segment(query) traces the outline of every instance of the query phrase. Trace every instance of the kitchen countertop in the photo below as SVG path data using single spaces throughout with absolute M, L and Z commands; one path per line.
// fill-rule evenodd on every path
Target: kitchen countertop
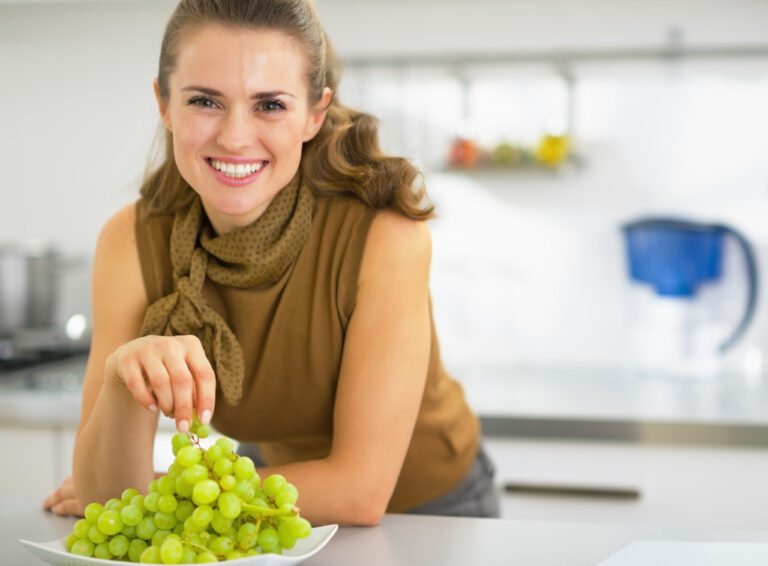
M 706 381 L 690 381 L 634 377 L 627 373 L 606 371 L 566 370 L 474 369 L 460 380 L 470 404 L 481 418 L 485 434 L 489 436 L 536 437 L 622 441 L 652 444 L 677 443 L 768 447 L 768 386 L 761 381 L 730 378 Z M 87 358 L 80 356 L 26 369 L 0 373 L 0 425 L 76 428 L 80 410 L 80 387 Z
M 308 566 L 357 566 L 364 563 L 368 566 L 465 566 L 475 564 L 486 566 L 517 564 L 528 566 L 594 566 L 634 540 L 674 540 L 720 542 L 751 542 L 768 543 L 768 531 L 739 531 L 659 528 L 611 525 L 480 519 L 407 515 L 387 515 L 377 527 L 342 527 L 324 549 L 301 564 Z M 0 553 L 3 563 L 18 566 L 44 565 L 18 542 L 19 538 L 40 542 L 58 539 L 69 534 L 75 519 L 57 517 L 40 509 L 38 498 L 18 496 L 0 496 Z

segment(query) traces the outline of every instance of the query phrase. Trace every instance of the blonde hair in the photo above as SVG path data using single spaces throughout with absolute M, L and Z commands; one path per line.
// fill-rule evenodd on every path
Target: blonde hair
M 373 116 L 341 105 L 336 94 L 342 67 L 319 21 L 312 0 L 182 0 L 172 14 L 166 26 L 159 57 L 158 86 L 160 97 L 167 101 L 169 94 L 168 81 L 176 66 L 180 42 L 189 33 L 205 25 L 217 24 L 236 29 L 265 29 L 279 31 L 295 39 L 302 45 L 308 63 L 305 71 L 311 105 L 320 101 L 327 86 L 333 94 L 323 126 L 312 140 L 305 142 L 300 166 L 303 178 L 315 192 L 321 195 L 351 194 L 374 208 L 393 208 L 409 218 L 421 220 L 432 217 L 434 208 L 428 200 L 421 173 L 407 159 L 385 155 L 380 148 L 378 138 L 378 122 Z M 174 160 L 172 133 L 165 132 L 165 158 L 161 165 L 148 174 L 141 188 L 141 196 L 148 200 L 155 210 L 173 212 L 189 203 L 195 194 L 179 172 Z

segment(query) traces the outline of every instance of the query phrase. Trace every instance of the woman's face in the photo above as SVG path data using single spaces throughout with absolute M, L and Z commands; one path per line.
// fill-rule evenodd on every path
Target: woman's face
M 164 125 L 173 133 L 174 156 L 181 175 L 200 196 L 208 217 L 219 234 L 250 224 L 258 218 L 278 192 L 293 178 L 299 166 L 303 143 L 314 136 L 322 124 L 330 97 L 329 88 L 317 105 L 310 106 L 305 75 L 306 62 L 300 43 L 281 32 L 265 30 L 233 30 L 217 25 L 208 25 L 191 33 L 180 42 L 176 68 L 169 78 L 168 100 L 157 99 Z

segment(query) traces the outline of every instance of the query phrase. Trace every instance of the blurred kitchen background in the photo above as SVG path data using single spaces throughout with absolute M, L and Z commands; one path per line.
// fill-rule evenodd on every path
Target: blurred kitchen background
M 767 518 L 761 509 L 743 510 L 755 492 L 741 473 L 768 470 L 768 394 L 765 386 L 768 343 L 768 2 L 761 0 L 316 0 L 317 9 L 345 65 L 339 96 L 343 102 L 380 117 L 382 147 L 417 163 L 438 213 L 432 224 L 434 250 L 431 289 L 444 359 L 482 418 L 499 466 L 507 516 L 716 524 L 752 526 Z M 0 271 L 6 300 L 21 283 L 4 283 L 19 257 L 48 257 L 47 272 L 59 295 L 44 325 L 5 323 L 4 340 L 14 406 L 42 407 L 32 389 L 56 390 L 62 375 L 76 392 L 80 366 L 35 374 L 36 386 L 15 368 L 13 356 L 81 350 L 88 339 L 90 257 L 101 225 L 116 209 L 135 200 L 158 124 L 152 88 L 162 30 L 175 2 L 170 0 L 0 1 L 0 192 Z M 615 502 L 581 504 L 517 494 L 512 481 L 638 487 L 640 507 Z M 53 396 L 45 416 L 33 417 L 8 437 L 54 431 L 54 436 L 34 437 L 60 455 L 45 486 L 65 475 L 72 434 L 59 418 Z M 685 508 L 722 475 L 739 479 L 743 492 L 724 491 L 708 519 Z M 696 449 L 692 452 L 665 452 L 672 443 Z M 556 475 L 562 469 L 576 470 L 574 478 Z

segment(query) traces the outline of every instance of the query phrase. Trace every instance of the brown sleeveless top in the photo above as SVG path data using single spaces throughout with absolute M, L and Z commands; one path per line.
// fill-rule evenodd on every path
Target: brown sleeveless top
M 355 198 L 341 196 L 315 198 L 310 236 L 293 264 L 276 283 L 241 289 L 206 281 L 202 292 L 209 305 L 226 320 L 242 347 L 246 367 L 241 402 L 234 406 L 221 401 L 221 391 L 217 389 L 217 403 L 212 423 L 219 432 L 242 442 L 256 442 L 269 466 L 326 457 L 330 449 L 334 400 L 347 326 L 354 311 L 359 272 L 367 235 L 376 211 Z M 448 376 L 442 364 L 433 321 L 431 350 L 425 390 L 413 436 L 387 512 L 402 512 L 446 494 L 466 476 L 475 457 L 479 438 L 479 423 L 467 405 L 460 385 Z M 174 291 L 169 242 L 174 215 L 150 213 L 146 201 L 136 202 L 136 240 L 149 304 Z

